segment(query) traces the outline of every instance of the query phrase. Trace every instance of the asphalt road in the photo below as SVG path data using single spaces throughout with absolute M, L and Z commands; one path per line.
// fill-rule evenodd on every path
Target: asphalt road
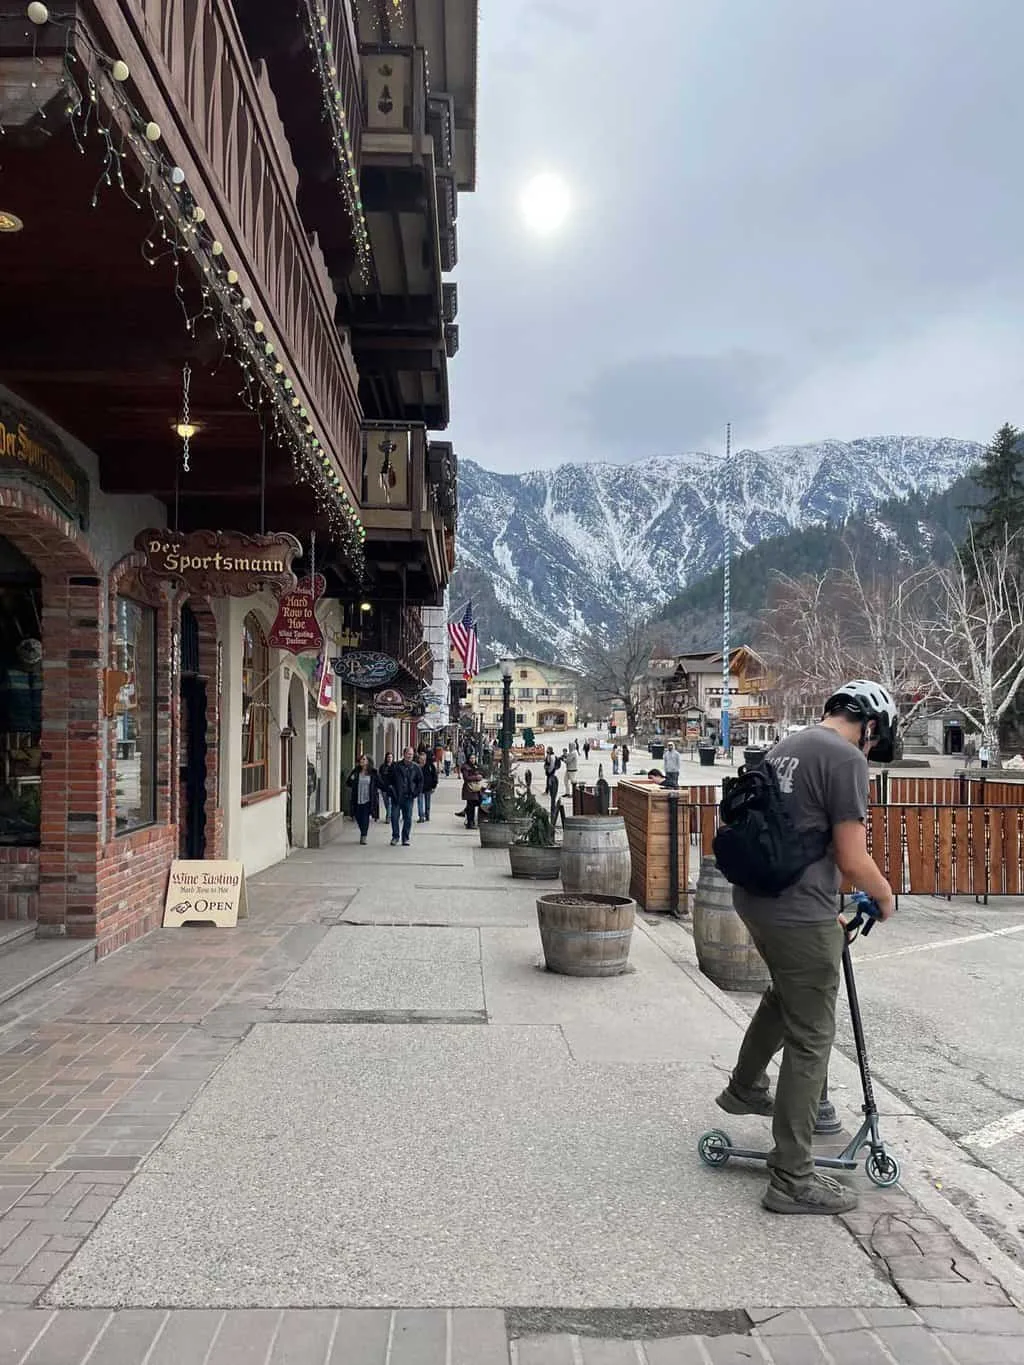
M 904 897 L 896 916 L 855 946 L 856 975 L 873 1074 L 923 1116 L 1024 1195 L 1024 938 L 1024 900 L 993 899 L 987 908 L 966 897 L 953 900 Z M 837 1044 L 852 1057 L 853 1038 L 844 1001 Z

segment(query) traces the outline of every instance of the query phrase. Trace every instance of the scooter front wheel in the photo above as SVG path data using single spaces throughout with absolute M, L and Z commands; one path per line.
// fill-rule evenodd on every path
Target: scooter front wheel
M 732 1145 L 731 1140 L 727 1134 L 720 1130 L 710 1130 L 702 1135 L 698 1143 L 698 1153 L 701 1159 L 706 1165 L 714 1167 L 725 1165 L 729 1158 Z
M 896 1184 L 900 1178 L 901 1170 L 899 1161 L 893 1156 L 884 1151 L 871 1151 L 865 1161 L 865 1170 L 868 1177 L 876 1186 L 887 1188 Z

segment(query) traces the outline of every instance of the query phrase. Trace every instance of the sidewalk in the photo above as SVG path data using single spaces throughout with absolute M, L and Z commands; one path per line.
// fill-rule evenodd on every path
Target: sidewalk
M 534 902 L 546 884 L 511 882 L 505 851 L 487 851 L 451 817 L 459 785 L 443 781 L 429 826 L 415 826 L 411 849 L 390 848 L 385 830 L 291 858 L 249 884 L 250 919 L 234 930 L 164 930 L 56 986 L 18 997 L 0 1024 L 0 1365 L 201 1365 L 260 1362 L 288 1365 L 656 1365 L 758 1361 L 841 1365 L 1024 1362 L 1024 1320 L 982 1259 L 974 1259 L 902 1191 L 877 1192 L 858 1172 L 862 1208 L 846 1220 L 773 1218 L 759 1207 L 764 1169 L 737 1165 L 712 1172 L 695 1156 L 698 1135 L 724 1118 L 712 1103 L 740 1038 L 740 1013 L 695 971 L 690 938 L 678 925 L 638 926 L 630 975 L 600 982 L 559 978 L 540 971 Z M 734 1138 L 764 1141 L 762 1122 L 729 1119 Z

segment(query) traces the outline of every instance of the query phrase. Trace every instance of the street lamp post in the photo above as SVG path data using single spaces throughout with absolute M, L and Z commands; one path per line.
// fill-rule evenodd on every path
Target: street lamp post
M 503 773 L 508 776 L 509 762 L 509 752 L 511 745 L 510 718 L 511 696 L 511 686 L 513 670 L 513 661 L 507 657 L 500 661 L 503 689 L 502 730 L 501 740 Z

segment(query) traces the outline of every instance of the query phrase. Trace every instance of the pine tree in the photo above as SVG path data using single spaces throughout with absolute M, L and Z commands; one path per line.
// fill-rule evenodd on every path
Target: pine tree
M 983 500 L 968 510 L 979 514 L 974 521 L 974 540 L 980 551 L 991 551 L 1004 544 L 1007 538 L 1024 529 L 1024 432 L 1006 422 L 997 432 L 974 476 Z

